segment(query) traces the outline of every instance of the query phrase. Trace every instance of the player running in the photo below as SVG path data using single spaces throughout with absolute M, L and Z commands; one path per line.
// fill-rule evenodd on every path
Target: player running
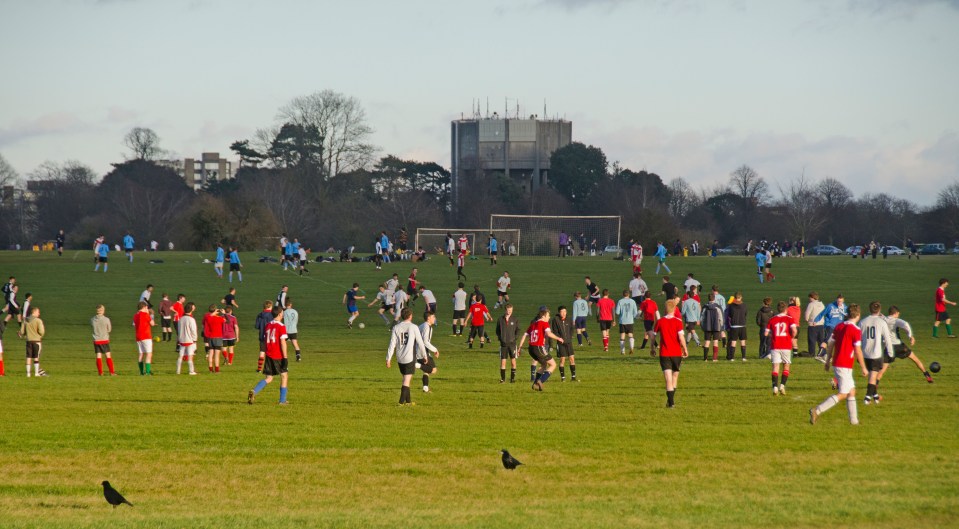
M 494 310 L 508 303 L 509 301 L 509 291 L 511 288 L 511 279 L 508 271 L 504 271 L 503 275 L 497 280 L 497 303 L 493 306 Z
M 626 351 L 625 347 L 627 335 L 629 339 L 629 354 L 632 355 L 635 347 L 635 340 L 633 330 L 635 319 L 638 314 L 638 308 L 635 302 L 630 296 L 630 292 L 628 289 L 623 291 L 623 296 L 617 303 L 615 307 L 615 314 L 619 322 L 620 346 L 621 355 L 625 355 Z
M 845 398 L 851 425 L 859 425 L 853 373 L 854 361 L 859 363 L 863 377 L 868 377 L 868 372 L 864 364 L 863 352 L 861 348 L 862 334 L 857 324 L 860 318 L 860 308 L 856 303 L 848 306 L 848 315 L 846 320 L 836 325 L 827 344 L 825 369 L 828 373 L 831 358 L 837 384 L 837 394 L 831 396 L 814 408 L 809 410 L 810 424 L 815 424 L 821 414 L 827 411 Z
M 665 263 L 667 255 L 667 251 L 661 240 L 657 244 L 657 249 L 654 255 L 658 259 L 657 262 L 656 274 L 660 274 L 660 267 L 664 268 L 667 274 L 671 274 L 671 270 L 669 268 Z
M 425 359 L 425 349 L 423 339 L 418 327 L 412 323 L 412 309 L 404 308 L 401 312 L 401 322 L 393 327 L 386 357 L 386 367 L 390 369 L 392 357 L 396 354 L 398 366 L 402 376 L 402 382 L 399 405 L 415 405 L 411 400 L 410 389 L 410 384 L 417 360 L 421 361 Z
M 272 381 L 275 376 L 279 375 L 281 380 L 279 404 L 287 406 L 288 362 L 286 341 L 287 337 L 286 328 L 282 322 L 284 312 L 282 308 L 277 306 L 271 309 L 272 320 L 265 327 L 263 331 L 265 346 L 266 359 L 262 369 L 264 377 L 248 394 L 248 404 L 253 404 L 256 395 L 266 387 Z
M 861 319 L 859 325 L 863 338 L 862 349 L 866 367 L 869 371 L 869 375 L 864 404 L 868 406 L 873 402 L 879 403 L 881 399 L 877 389 L 879 374 L 885 364 L 884 357 L 894 358 L 894 350 L 890 328 L 881 314 L 881 305 L 878 301 L 874 301 L 869 304 L 870 315 Z
M 550 313 L 547 308 L 541 307 L 535 320 L 531 323 L 526 332 L 521 338 L 519 348 L 529 339 L 529 354 L 539 366 L 535 374 L 532 389 L 538 391 L 542 391 L 545 384 L 556 367 L 556 363 L 546 350 L 546 338 L 554 339 L 560 344 L 565 343 L 563 339 L 553 333 L 548 322 Z
M 786 395 L 786 384 L 790 371 L 793 339 L 798 333 L 798 326 L 787 312 L 787 305 L 785 301 L 778 301 L 777 306 L 777 314 L 771 318 L 764 331 L 764 335 L 770 338 L 770 349 L 769 354 L 772 365 L 772 379 L 773 395 Z M 780 368 L 782 368 L 782 374 L 780 379 Z
M 688 350 L 683 331 L 683 322 L 674 315 L 678 301 L 674 298 L 666 300 L 665 305 L 666 315 L 662 318 L 658 319 L 654 328 L 659 337 L 660 349 L 660 366 L 663 372 L 665 382 L 668 408 L 675 408 L 675 394 L 678 384 L 679 375 L 682 359 L 688 357 Z
M 581 347 L 585 338 L 587 345 L 592 345 L 586 327 L 586 320 L 589 314 L 589 307 L 587 301 L 583 299 L 581 293 L 578 291 L 574 293 L 574 300 L 572 304 L 572 315 L 576 332 L 577 344 Z
M 349 316 L 347 323 L 348 328 L 352 330 L 352 324 L 359 316 L 359 311 L 356 302 L 358 300 L 366 300 L 365 296 L 359 294 L 359 283 L 353 283 L 352 288 L 344 294 L 342 302 L 346 306 Z
M 436 322 L 436 317 L 434 312 L 427 310 L 424 314 L 424 322 L 419 326 L 419 330 L 422 337 L 425 350 L 424 358 L 415 365 L 423 372 L 422 378 L 423 390 L 426 394 L 431 391 L 429 386 L 430 376 L 435 374 L 439 371 L 436 366 L 434 357 L 438 358 L 440 354 L 439 350 L 433 345 L 432 341 L 433 333 Z
M 234 247 L 230 247 L 229 256 L 229 264 L 228 281 L 232 284 L 233 273 L 236 271 L 239 283 L 243 281 L 242 274 L 242 264 L 236 248 Z
M 841 293 L 837 295 L 836 300 L 828 305 L 815 317 L 814 321 L 818 322 L 823 319 L 823 332 L 824 340 L 820 345 L 819 353 L 817 353 L 816 359 L 822 363 L 826 363 L 825 350 L 827 346 L 826 340 L 828 341 L 835 327 L 845 320 L 848 313 L 848 308 L 844 303 L 844 297 Z

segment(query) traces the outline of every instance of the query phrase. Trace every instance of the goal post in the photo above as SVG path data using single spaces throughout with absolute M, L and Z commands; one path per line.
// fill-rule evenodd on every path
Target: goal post
M 584 255 L 600 254 L 608 246 L 620 247 L 621 216 L 548 216 L 492 214 L 490 218 L 490 232 L 499 233 L 508 230 L 518 230 L 524 235 L 517 245 L 518 255 L 535 256 Z M 564 233 L 568 241 L 565 252 L 561 252 L 560 241 Z
M 464 234 L 468 239 L 472 255 L 486 255 L 489 242 L 489 237 L 492 232 L 486 228 L 417 228 L 414 243 L 417 249 L 421 247 L 429 254 L 445 254 L 447 234 L 451 235 L 456 242 Z M 507 229 L 494 234 L 497 239 L 499 255 L 510 255 L 509 248 L 514 248 L 513 256 L 515 254 L 515 249 L 519 249 L 520 229 Z

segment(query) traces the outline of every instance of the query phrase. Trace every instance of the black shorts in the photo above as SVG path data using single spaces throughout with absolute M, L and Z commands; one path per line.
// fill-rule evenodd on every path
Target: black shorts
M 493 256 L 497 256 L 498 252 L 495 250 L 494 250 L 490 252 L 490 255 Z
M 595 304 L 600 300 L 600 297 L 598 296 L 589 296 L 588 299 L 589 302 Z
M 209 347 L 212 349 L 218 349 L 216 350 L 222 349 L 223 345 L 223 341 L 222 338 L 209 338 L 208 341 Z
M 728 341 L 743 341 L 747 339 L 747 330 L 745 326 L 741 327 L 731 327 L 728 331 Z
M 222 344 L 224 348 L 229 347 L 234 347 L 236 343 L 236 339 L 225 339 L 225 337 L 222 341 Z
M 240 264 L 236 263 L 230 263 L 229 267 L 229 271 L 231 272 L 235 271 L 239 272 L 240 270 Z
M 21 314 L 21 313 L 20 309 L 16 307 L 9 303 L 8 303 L 7 307 L 7 311 L 10 315 L 15 316 Z
M 637 296 L 630 298 L 636 303 L 637 307 L 641 304 L 643 300 L 643 296 Z
M 599 320 L 599 327 L 601 331 L 611 329 L 612 325 L 612 321 L 610 320 Z
M 694 330 L 697 326 L 698 322 L 694 321 L 686 321 L 688 322 L 684 322 L 684 328 L 686 331 L 690 331 Z
M 436 313 L 436 303 L 428 303 L 427 306 L 430 312 Z
M 134 250 L 134 248 L 130 247 L 126 247 L 125 249 L 124 247 L 124 252 L 127 253 L 132 253 Z
M 263 374 L 269 376 L 275 376 L 284 373 L 288 372 L 288 369 L 282 366 L 283 359 L 274 359 L 266 356 L 263 367 Z
M 770 270 L 772 268 L 772 264 L 771 263 L 767 263 L 764 265 L 766 270 Z
M 528 348 L 529 355 L 537 362 L 541 364 L 545 364 L 552 359 L 551 355 L 547 351 L 545 346 L 536 346 L 530 345 Z
M 656 323 L 652 320 L 645 320 L 643 321 L 644 325 L 644 328 L 646 332 L 652 332 L 654 328 L 654 323 Z
M 516 344 L 501 344 L 500 349 L 500 360 L 507 360 L 515 358 Z
M 633 334 L 633 324 L 620 324 L 619 327 L 619 333 L 622 334 Z
M 172 317 L 168 316 L 166 317 L 161 317 L 161 326 L 165 328 L 167 328 L 171 327 L 172 321 Z
M 297 339 L 298 335 L 298 333 L 287 333 L 287 339 L 291 341 Z
M 260 343 L 259 350 L 260 353 L 265 353 L 266 349 L 266 343 L 264 339 L 261 339 L 259 343 Z
M 581 316 L 574 318 L 574 327 L 577 329 L 586 329 L 586 317 L 582 316 Z
M 877 372 L 881 370 L 883 366 L 883 358 L 872 359 L 870 358 L 864 358 L 865 365 L 868 371 L 873 371 Z
M 41 349 L 41 342 L 33 341 L 27 341 L 26 344 L 26 359 L 38 359 L 40 355 Z
M 944 311 L 940 312 L 936 312 L 935 315 L 935 320 L 933 321 L 940 322 L 944 322 L 950 319 L 949 313 L 947 311 Z
M 420 368 L 423 373 L 429 374 L 436 370 L 436 366 L 435 361 L 433 357 L 428 354 L 427 353 L 427 357 L 423 360 L 420 361 Z
M 895 358 L 904 359 L 908 358 L 912 353 L 911 349 L 907 344 L 901 343 L 893 346 Z
M 415 362 L 411 362 L 409 363 L 398 363 L 399 369 L 402 375 L 413 375 L 415 372 Z
M 108 261 L 108 257 L 98 257 L 97 260 L 98 262 L 103 263 L 107 263 Z
M 557 344 L 557 357 L 561 358 L 574 356 L 574 352 L 572 344 L 567 342 L 568 343 Z
M 463 310 L 454 310 L 453 313 L 453 318 L 454 320 L 459 319 L 465 319 L 466 315 L 466 311 L 465 309 Z
M 665 357 L 661 356 L 659 360 L 660 362 L 660 366 L 663 371 L 670 370 L 675 372 L 679 372 L 682 361 L 682 357 L 678 356 L 667 356 Z
M 504 291 L 497 291 L 497 293 L 498 297 L 505 298 L 509 297 L 508 296 L 508 293 Z
M 94 348 L 95 354 L 109 354 L 110 352 L 110 347 L 108 343 L 106 344 L 94 344 Z
M 704 331 L 704 340 L 710 341 L 717 340 L 721 340 L 721 331 Z

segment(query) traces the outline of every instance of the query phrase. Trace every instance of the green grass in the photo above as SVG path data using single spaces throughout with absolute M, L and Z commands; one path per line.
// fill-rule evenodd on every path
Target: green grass
M 676 278 L 692 270 L 706 286 L 717 282 L 726 296 L 742 288 L 752 314 L 764 294 L 779 299 L 816 289 L 829 299 L 841 290 L 849 302 L 898 304 L 917 332 L 916 352 L 927 364 L 937 359 L 944 367 L 931 386 L 910 363 L 897 361 L 883 382 L 884 403 L 859 409 L 862 426 L 850 427 L 843 406 L 831 410 L 815 427 L 807 424 L 807 410 L 830 394 L 828 374 L 813 360 L 800 358 L 794 366 L 787 398 L 769 394 L 769 363 L 757 360 L 754 339 L 746 363 L 703 363 L 695 350 L 682 371 L 676 409 L 666 410 L 659 364 L 643 355 L 624 358 L 595 346 L 577 350 L 579 385 L 552 378 L 543 393 L 532 392 L 527 383 L 499 385 L 496 348 L 469 350 L 440 323 L 436 341 L 442 353 L 432 395 L 423 395 L 414 382 L 415 408 L 397 408 L 399 373 L 384 364 L 388 334 L 371 309 L 360 310 L 367 329 L 346 330 L 341 295 L 356 280 L 369 295 L 395 270 L 404 282 L 411 265 L 323 264 L 302 279 L 244 254 L 245 282 L 238 285 L 242 332 L 236 363 L 217 376 L 175 377 L 175 357 L 168 343 L 157 344 L 154 378 L 138 377 L 131 320 L 140 291 L 148 282 L 171 294 L 182 292 L 202 307 L 219 300 L 227 290 L 197 253 L 163 253 L 164 264 L 150 264 L 141 252 L 131 266 L 114 253 L 109 274 L 93 274 L 88 252 L 64 255 L 1 252 L 0 275 L 15 275 L 40 308 L 48 329 L 42 362 L 50 378 L 25 378 L 21 343 L 10 329 L 3 336 L 7 377 L 0 379 L 0 527 L 252 527 L 673 527 L 956 527 L 959 523 L 957 372 L 953 363 L 959 340 L 931 339 L 932 296 L 939 276 L 957 275 L 959 260 L 951 257 L 865 261 L 836 257 L 776 260 L 777 283 L 758 286 L 750 259 L 669 259 Z M 568 303 L 586 273 L 615 293 L 630 279 L 628 263 L 596 259 L 505 259 L 493 270 L 483 260 L 469 261 L 466 272 L 492 297 L 496 277 L 506 268 L 514 278 L 513 300 L 524 322 L 538 305 Z M 252 323 L 262 301 L 273 297 L 284 282 L 300 313 L 304 362 L 290 366 L 290 407 L 276 407 L 277 382 L 265 389 L 254 406 L 245 404 L 246 393 L 257 381 Z M 112 346 L 120 377 L 96 377 L 88 322 L 96 303 L 104 303 L 113 322 Z M 440 297 L 440 321 L 448 322 L 455 272 L 441 259 L 420 265 L 420 278 Z M 114 510 L 103 501 L 98 482 L 107 479 L 137 506 Z M 499 448 L 507 448 L 526 465 L 511 473 L 499 464 Z M 528 357 L 522 356 L 518 377 L 527 381 Z M 647 279 L 655 290 L 660 280 L 648 270 Z M 600 342 L 595 323 L 589 323 L 594 343 Z

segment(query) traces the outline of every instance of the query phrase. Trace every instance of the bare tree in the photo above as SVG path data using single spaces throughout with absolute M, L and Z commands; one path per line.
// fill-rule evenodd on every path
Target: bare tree
M 669 195 L 669 201 L 668 210 L 670 215 L 679 223 L 691 210 L 695 200 L 695 193 L 689 183 L 682 178 L 678 177 L 671 180 L 668 185 Z
M 948 236 L 953 237 L 959 237 L 959 179 L 951 184 L 941 189 L 937 197 L 936 208 L 940 210 L 940 217 L 942 222 L 949 230 Z
M 843 208 L 849 204 L 853 197 L 853 193 L 843 184 L 834 178 L 826 178 L 820 182 L 816 187 L 816 191 L 820 198 L 824 207 L 831 211 L 835 211 Z
M 280 122 L 315 127 L 323 139 L 323 154 L 325 169 L 329 177 L 343 172 L 367 167 L 373 159 L 377 148 L 368 142 L 374 130 L 368 125 L 365 111 L 356 97 L 349 97 L 331 90 L 325 90 L 305 96 L 295 98 L 279 110 L 277 118 Z
M 743 201 L 744 208 L 752 209 L 761 205 L 769 197 L 769 189 L 767 183 L 757 172 L 747 165 L 742 165 L 730 174 L 730 185 L 732 192 L 739 196 Z
M 805 241 L 809 241 L 812 235 L 825 224 L 826 219 L 821 213 L 821 206 L 815 184 L 805 179 L 804 170 L 799 178 L 790 182 L 787 187 L 778 186 L 781 196 L 779 203 L 794 235 Z
M 160 158 L 164 152 L 159 145 L 159 137 L 152 129 L 141 127 L 134 127 L 124 138 L 124 145 L 131 150 L 133 156 L 127 159 L 135 159 L 152 161 Z
M 18 174 L 11 164 L 0 154 L 0 186 L 13 185 L 18 178 Z

